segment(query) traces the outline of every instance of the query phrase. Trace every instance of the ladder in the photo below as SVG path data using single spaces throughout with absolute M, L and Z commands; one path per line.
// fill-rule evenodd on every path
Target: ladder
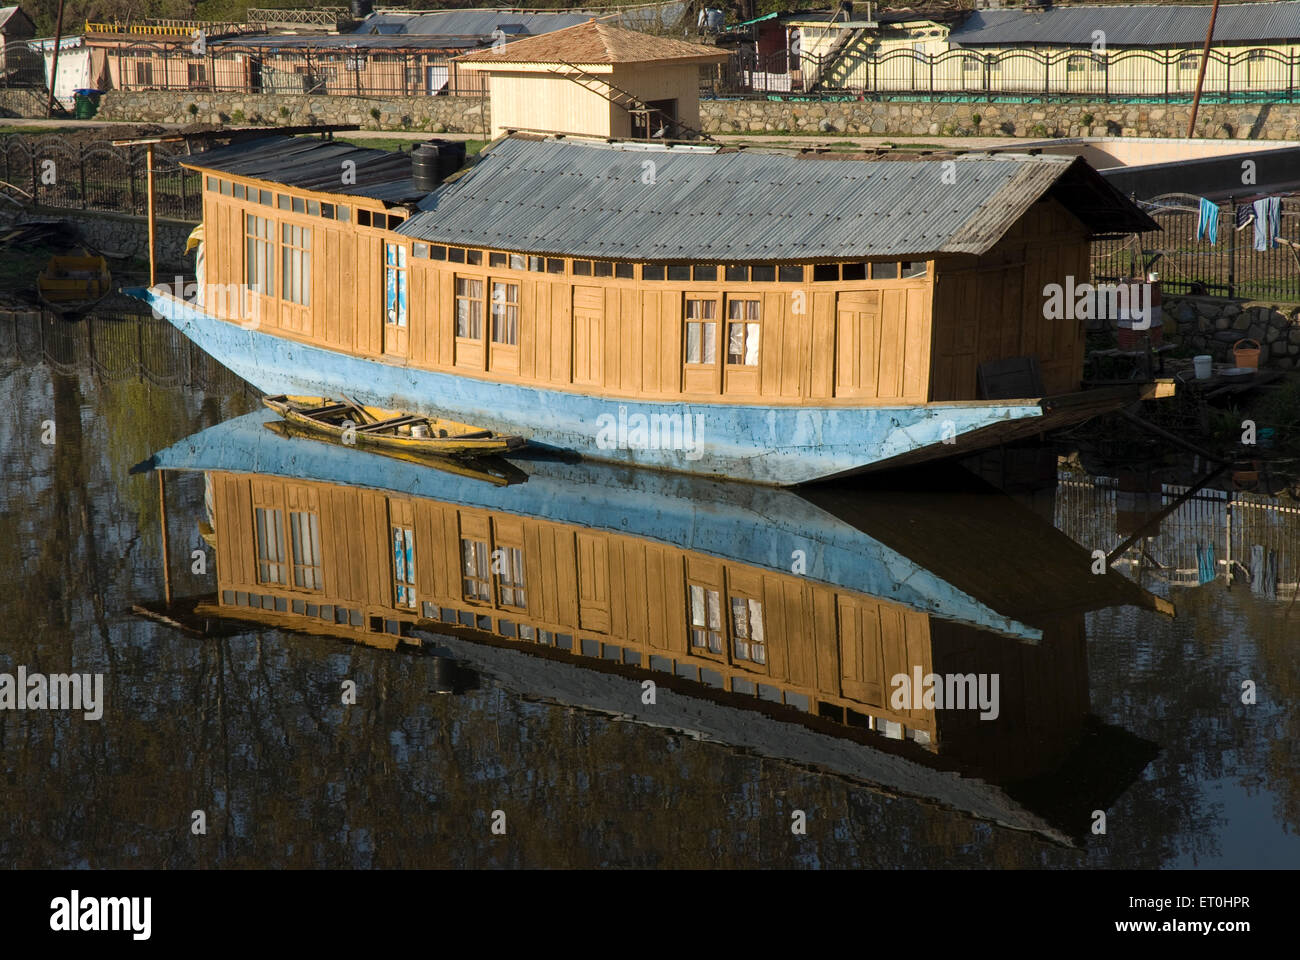
M 633 94 L 617 86 L 604 77 L 592 74 L 575 64 L 559 61 L 564 69 L 547 69 L 549 73 L 563 77 L 594 93 L 630 114 L 633 119 L 633 131 L 644 130 L 643 139 L 650 139 L 653 133 L 650 129 L 652 115 L 657 112 Z M 714 137 L 674 119 L 670 121 L 676 135 L 663 138 L 669 140 L 680 140 L 687 139 L 683 134 L 691 135 L 695 138 L 712 141 Z

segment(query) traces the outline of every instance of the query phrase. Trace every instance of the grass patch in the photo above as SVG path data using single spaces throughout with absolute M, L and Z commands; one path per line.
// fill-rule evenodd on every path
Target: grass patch
M 413 147 L 422 141 L 409 138 L 396 138 L 364 137 L 358 138 L 336 137 L 337 140 L 365 148 L 376 149 L 392 152 L 401 152 L 410 153 Z M 466 141 L 467 155 L 472 156 L 479 153 L 488 141 L 472 139 Z M 436 139 L 439 135 L 429 134 L 427 139 Z

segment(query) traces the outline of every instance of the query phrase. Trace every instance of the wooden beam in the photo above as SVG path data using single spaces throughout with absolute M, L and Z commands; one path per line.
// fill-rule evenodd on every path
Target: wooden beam
M 155 185 L 154 157 L 155 145 L 150 143 L 146 145 L 147 167 L 147 207 L 148 229 L 149 267 L 149 288 L 155 287 L 156 279 L 156 244 L 155 240 L 156 228 Z
M 1107 554 L 1106 561 L 1108 565 L 1112 564 L 1130 547 L 1149 532 L 1155 533 L 1163 521 L 1206 486 L 1212 480 L 1227 469 L 1229 464 L 1221 462 L 1218 466 L 1139 528 L 1135 533 Z
M 57 74 L 59 55 L 61 45 L 64 8 L 64 0 L 59 0 L 57 14 L 55 41 L 49 83 L 49 94 L 47 102 L 47 118 L 52 118 L 55 99 L 55 91 L 57 83 Z
M 1191 108 L 1188 127 L 1186 136 L 1190 139 L 1194 136 L 1195 125 L 1197 117 L 1204 79 L 1208 62 L 1219 4 L 1219 0 L 1214 0 L 1205 41 L 1193 100 Z
M 165 604 L 170 607 L 172 601 L 172 593 L 170 579 L 169 539 L 165 498 L 165 470 L 157 470 L 162 552 L 162 562 Z

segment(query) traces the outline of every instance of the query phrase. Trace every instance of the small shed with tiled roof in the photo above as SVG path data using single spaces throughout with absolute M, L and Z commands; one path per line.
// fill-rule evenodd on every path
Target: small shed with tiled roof
M 9 80 L 19 79 L 12 75 L 25 64 L 34 63 L 39 67 L 41 58 L 28 50 L 26 41 L 35 36 L 35 28 L 32 20 L 20 7 L 16 6 L 0 6 L 0 74 L 7 74 Z M 0 87 L 6 84 L 0 79 Z
M 618 138 L 692 139 L 699 126 L 698 94 L 701 68 L 723 62 L 729 56 L 718 48 L 632 31 L 593 19 L 558 31 L 498 45 L 456 58 L 461 69 L 488 73 L 493 136 L 512 130 Z

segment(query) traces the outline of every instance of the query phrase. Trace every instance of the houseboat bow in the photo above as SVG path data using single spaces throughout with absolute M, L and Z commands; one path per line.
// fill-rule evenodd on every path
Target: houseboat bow
M 1151 394 L 1151 385 L 1081 392 L 1085 320 L 1045 317 L 1047 290 L 1089 276 L 1089 242 L 1098 236 L 1154 229 L 1154 223 L 1079 158 L 974 155 L 949 161 L 840 159 L 749 152 L 709 145 L 661 145 L 514 134 L 494 141 L 473 164 L 435 184 L 413 180 L 410 157 L 324 140 L 272 136 L 197 154 L 185 164 L 204 175 L 205 277 L 200 298 L 187 302 L 157 288 L 138 294 L 216 359 L 267 394 L 349 396 L 366 405 L 458 420 L 599 460 L 776 485 L 792 485 L 965 453 L 1069 425 Z M 1021 360 L 1027 373 L 1015 391 L 991 389 L 981 371 Z

